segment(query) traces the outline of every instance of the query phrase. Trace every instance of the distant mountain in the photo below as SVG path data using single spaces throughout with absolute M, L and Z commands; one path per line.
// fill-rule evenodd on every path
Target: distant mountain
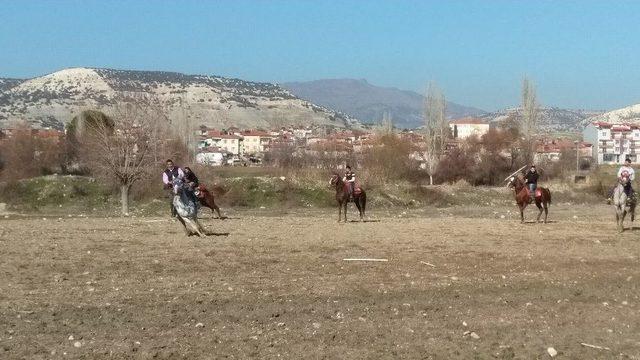
M 33 125 L 59 128 L 82 110 L 95 109 L 109 112 L 120 92 L 146 93 L 155 97 L 162 103 L 164 111 L 173 123 L 196 127 L 200 125 L 222 128 L 233 126 L 251 128 L 271 128 L 289 125 L 322 125 L 342 127 L 358 124 L 354 120 L 344 115 L 299 98 L 275 84 L 252 82 L 215 76 L 189 75 L 171 72 L 118 70 L 85 68 L 73 68 L 59 71 L 48 75 L 27 80 L 0 79 L 0 128 L 16 120 L 26 120 Z
M 401 90 L 394 88 L 381 87 L 370 84 L 365 80 L 347 79 L 329 79 L 304 82 L 293 82 L 281 84 L 284 88 L 289 90 L 294 94 L 299 97 L 354 117 L 364 123 L 379 123 L 385 112 L 389 113 L 395 125 L 404 128 L 414 128 L 423 125 L 424 96 L 412 91 Z M 485 114 L 483 110 L 447 102 L 447 117 L 456 118 Z
M 539 108 L 540 126 L 543 132 L 579 132 L 583 129 L 585 119 L 602 113 L 602 111 L 578 110 L 563 109 L 553 107 L 549 108 Z M 496 124 L 502 121 L 513 120 L 517 120 L 522 116 L 520 107 L 502 110 L 495 112 L 485 114 L 479 117 L 488 122 Z
M 614 110 L 588 118 L 583 124 L 585 126 L 592 122 L 597 121 L 609 123 L 629 123 L 640 124 L 640 104 L 638 104 L 625 107 L 620 109 Z

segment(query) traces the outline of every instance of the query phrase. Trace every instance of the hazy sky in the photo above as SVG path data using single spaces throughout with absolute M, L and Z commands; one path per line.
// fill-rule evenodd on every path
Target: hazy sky
M 423 92 L 429 80 L 436 81 L 451 101 L 490 110 L 511 106 L 519 102 L 520 81 L 525 73 L 536 82 L 542 105 L 576 108 L 611 109 L 640 102 L 640 1 L 449 1 L 237 1 L 44 1 L 0 0 L 0 77 L 35 77 L 67 67 L 81 66 L 147 70 L 166 70 L 197 74 L 209 74 L 272 82 L 298 81 L 328 78 L 364 78 L 375 84 Z

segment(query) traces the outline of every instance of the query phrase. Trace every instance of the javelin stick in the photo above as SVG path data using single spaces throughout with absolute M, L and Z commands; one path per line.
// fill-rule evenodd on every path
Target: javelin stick
M 525 165 L 510 175 L 506 177 L 503 181 L 506 181 L 511 177 L 515 175 L 526 167 L 528 166 L 526 165 Z

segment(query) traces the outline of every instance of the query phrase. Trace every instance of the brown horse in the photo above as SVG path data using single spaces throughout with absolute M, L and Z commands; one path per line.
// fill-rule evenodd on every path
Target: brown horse
M 336 192 L 336 200 L 338 204 L 339 210 L 338 222 L 341 222 L 342 212 L 344 209 L 344 221 L 347 222 L 347 206 L 350 199 L 349 195 L 348 184 L 343 181 L 342 177 L 335 172 L 330 179 L 330 185 L 335 186 Z M 366 193 L 360 186 L 356 184 L 353 195 L 353 201 L 358 209 L 361 221 L 364 220 L 366 205 Z
M 514 188 L 515 199 L 520 211 L 521 218 L 521 222 L 524 223 L 524 209 L 528 206 L 530 199 L 530 194 L 522 175 L 520 174 L 511 178 L 508 186 Z M 547 223 L 548 209 L 549 204 L 551 204 L 551 194 L 548 188 L 537 187 L 535 191 L 535 197 L 534 195 L 535 204 L 539 210 L 539 213 L 536 221 L 539 223 L 543 210 L 545 214 L 543 223 Z
M 207 189 L 204 185 L 200 184 L 196 189 L 195 193 L 198 199 L 201 206 L 210 208 L 213 212 L 217 213 L 219 219 L 225 219 L 221 214 L 219 207 L 215 203 L 215 201 L 213 193 Z

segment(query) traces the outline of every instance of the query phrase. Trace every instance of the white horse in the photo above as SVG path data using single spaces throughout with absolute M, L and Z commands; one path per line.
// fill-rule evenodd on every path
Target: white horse
M 631 222 L 633 223 L 635 215 L 635 211 L 636 203 L 635 197 L 630 198 L 625 194 L 624 189 L 625 185 L 629 182 L 629 177 L 622 177 L 615 188 L 613 194 L 613 203 L 615 207 L 616 211 L 616 221 L 619 232 L 623 232 L 624 228 L 623 222 L 628 212 L 630 216 Z
M 181 179 L 176 179 L 174 182 L 174 191 L 173 204 L 177 213 L 177 218 L 184 227 L 187 236 L 197 235 L 198 236 L 205 236 L 207 233 L 198 220 L 197 216 L 199 208 L 198 202 L 194 200 L 195 196 L 191 196 L 190 191 Z

